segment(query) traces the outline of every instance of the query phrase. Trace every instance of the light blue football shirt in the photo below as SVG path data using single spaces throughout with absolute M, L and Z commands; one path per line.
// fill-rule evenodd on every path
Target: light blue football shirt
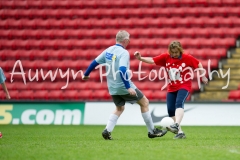
M 1 67 L 0 68 L 0 84 L 3 84 L 1 83 L 5 82 L 6 78 Z
M 108 88 L 110 95 L 124 95 L 129 94 L 120 76 L 120 74 L 119 67 L 124 66 L 127 68 L 128 72 L 128 79 L 131 88 L 136 89 L 136 87 L 133 83 L 130 78 L 131 76 L 129 68 L 130 68 L 130 59 L 129 52 L 120 45 L 118 44 L 115 45 L 110 47 L 105 50 L 95 59 L 97 63 L 104 65 L 106 65 L 106 72 L 110 71 L 108 75 L 107 73 L 107 82 Z

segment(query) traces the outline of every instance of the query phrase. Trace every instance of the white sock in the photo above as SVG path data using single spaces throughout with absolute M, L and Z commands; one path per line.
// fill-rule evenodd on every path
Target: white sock
M 116 124 L 119 117 L 117 115 L 113 114 L 111 114 L 108 121 L 106 128 L 108 132 L 112 132 Z
M 148 131 L 148 132 L 153 133 L 154 126 L 153 123 L 152 118 L 149 112 L 150 111 L 146 111 L 148 112 L 142 113 L 142 116 L 146 124 Z
M 180 125 L 179 124 L 179 129 L 178 134 L 180 133 L 184 133 L 183 132 Z

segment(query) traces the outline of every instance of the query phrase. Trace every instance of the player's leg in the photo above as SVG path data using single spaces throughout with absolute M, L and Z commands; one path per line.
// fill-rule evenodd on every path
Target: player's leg
M 142 98 L 137 102 L 140 106 L 142 116 L 147 127 L 148 131 L 148 132 L 153 133 L 154 127 L 153 120 L 152 122 L 151 116 L 149 112 L 149 107 L 148 109 L 149 101 L 145 96 Z
M 180 124 L 183 118 L 184 114 L 184 103 L 187 98 L 189 94 L 189 92 L 188 91 L 184 89 L 180 89 L 177 94 L 176 105 L 175 103 L 176 109 L 175 113 L 176 117 L 176 123 Z
M 178 124 L 176 124 L 176 120 L 175 113 L 176 107 L 175 107 L 177 96 L 177 92 L 168 92 L 167 95 L 167 106 L 169 117 L 173 118 L 173 119 L 175 123 L 175 124 L 167 128 L 170 131 L 175 134 L 177 134 L 179 129 L 178 126 Z
M 124 108 L 125 104 L 125 101 L 121 96 L 115 95 L 112 96 L 114 102 L 116 106 L 116 108 L 112 114 L 110 115 L 106 126 L 103 132 L 102 133 L 103 138 L 107 140 L 112 140 L 111 133 L 113 130 L 116 124 L 118 119 L 123 112 L 125 107 Z
M 176 134 L 175 138 L 178 139 L 186 138 L 186 137 L 183 131 L 182 130 L 180 125 L 184 115 L 184 103 L 187 98 L 189 94 L 189 92 L 188 91 L 184 89 L 180 89 L 178 92 L 176 102 L 176 113 L 175 111 L 176 118 L 176 122 L 179 126 L 179 130 L 177 136 Z
M 106 126 L 107 131 L 112 132 L 116 124 L 118 119 L 124 110 L 125 107 L 123 106 L 120 107 L 116 106 L 116 108 L 113 113 L 109 116 L 109 119 Z
M 138 97 L 140 96 L 144 96 L 138 101 L 136 102 L 140 105 L 142 116 L 147 127 L 148 131 L 148 137 L 151 138 L 160 137 L 164 136 L 167 132 L 168 131 L 163 131 L 156 128 L 154 126 L 151 115 L 149 111 L 149 100 L 143 95 L 141 91 L 137 90 L 136 91 L 137 95 L 138 93 Z

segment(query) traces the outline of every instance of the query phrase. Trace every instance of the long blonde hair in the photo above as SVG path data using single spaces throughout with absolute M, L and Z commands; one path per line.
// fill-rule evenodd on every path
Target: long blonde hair
M 176 40 L 173 41 L 169 44 L 168 49 L 169 55 L 171 53 L 171 49 L 177 48 L 179 51 L 181 55 L 182 55 L 184 51 L 180 42 Z

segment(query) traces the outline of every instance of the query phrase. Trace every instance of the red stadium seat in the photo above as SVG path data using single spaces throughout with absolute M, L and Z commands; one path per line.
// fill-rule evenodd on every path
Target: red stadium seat
M 240 98 L 240 90 L 233 90 L 229 92 L 228 99 L 239 100 Z
M 92 100 L 94 96 L 95 93 L 98 93 L 96 92 L 92 92 L 92 90 L 79 90 L 79 100 Z
M 43 8 L 42 1 L 27 1 L 27 8 L 38 8 L 42 9 Z
M 145 83 L 140 81 L 136 81 L 132 82 L 134 83 L 136 87 L 140 90 L 147 90 L 149 85 L 147 84 L 149 83 Z
M 222 0 L 210 0 L 212 1 L 208 1 L 208 5 L 211 6 L 221 6 L 222 4 Z M 219 8 L 221 7 L 216 7 Z
M 23 91 L 21 90 L 30 91 L 31 90 L 31 86 L 29 82 L 25 82 L 27 83 L 25 85 L 23 81 L 21 82 L 13 82 L 8 84 L 11 84 L 7 86 L 9 89 L 14 90 L 20 90 Z
M 206 38 L 204 37 L 209 38 L 210 37 L 210 33 L 208 29 L 209 28 L 194 28 L 195 33 L 196 37 L 195 38 L 199 37 L 203 37 Z
M 164 101 L 166 101 L 167 93 L 166 91 L 155 90 L 152 95 L 152 99 Z
M 210 48 L 215 48 L 216 46 L 215 39 L 211 38 L 210 39 L 208 38 L 197 38 L 194 45 L 198 47 L 199 48 L 207 48 L 205 47 Z
M 80 91 L 74 90 L 64 90 L 63 95 L 63 99 L 66 100 L 79 100 L 80 95 L 79 92 Z
M 98 70 L 94 71 L 90 74 L 90 76 L 92 78 L 89 78 L 93 81 L 97 82 L 101 82 L 100 71 Z M 106 76 L 102 76 L 102 82 L 105 82 L 106 80 Z M 105 73 L 104 69 L 102 73 L 105 74 L 106 72 Z
M 21 93 L 17 90 L 13 90 L 10 92 L 9 93 L 12 100 L 18 100 L 19 98 L 19 94 Z M 5 93 L 3 92 L 2 92 L 4 94 L 0 94 L 0 95 L 4 95 L 4 96 L 0 96 L 4 99 L 7 99 L 5 98 Z
M 177 29 L 166 28 L 167 36 L 170 37 L 175 37 L 180 38 L 181 37 L 182 33 L 183 32 L 181 28 Z
M 204 18 L 197 18 L 193 17 L 195 18 L 189 18 L 191 27 L 204 27 L 205 23 Z
M 190 53 L 194 56 L 198 58 L 205 59 L 211 58 L 220 59 L 222 57 L 226 57 L 226 50 L 224 49 L 216 49 L 218 50 L 214 49 L 193 49 L 189 50 L 189 52 Z
M 227 8 L 229 13 L 227 14 L 230 16 L 235 16 L 239 17 L 240 15 L 240 10 L 239 6 L 235 6 L 233 7 L 231 7 Z M 238 5 L 240 4 L 240 2 L 238 2 Z
M 16 7 L 16 6 L 14 2 L 15 1 L 1 1 L 1 7 L 10 7 L 8 8 L 15 9 Z
M 154 99 L 153 98 L 154 93 L 153 92 L 152 90 L 141 90 L 144 95 L 150 100 Z
M 35 98 L 33 98 L 34 96 L 34 92 L 31 90 L 21 90 L 19 94 L 18 98 L 22 100 L 31 100 Z
M 82 8 L 83 2 L 81 1 L 72 1 L 71 3 L 68 1 L 58 1 L 60 2 L 56 1 L 42 1 L 42 6 L 46 8 L 50 8 L 54 9 L 59 8 L 64 8 L 68 9 L 72 7 L 77 7 Z
M 36 81 L 28 82 L 28 84 L 30 89 L 36 91 L 44 90 L 48 90 L 47 85 L 46 87 L 47 82 L 39 82 L 35 80 Z
M 93 96 L 94 100 L 105 100 L 109 99 L 110 96 L 109 95 L 108 90 L 104 89 L 106 90 L 97 90 L 97 92 L 93 93 L 94 95 Z
M 197 8 L 199 7 L 189 7 L 185 9 L 185 10 L 186 13 L 185 13 L 188 17 L 189 15 L 191 19 L 192 16 L 193 18 L 198 17 L 200 16 L 200 12 L 202 12 Z
M 146 80 L 148 80 L 143 82 L 143 81 L 136 80 L 138 81 L 134 81 L 134 83 L 138 89 L 139 88 L 141 90 L 146 90 L 148 89 L 154 91 L 154 90 L 161 91 L 162 89 L 165 90 L 168 88 L 165 85 L 165 84 L 164 80 L 161 80 L 161 81 L 157 78 L 156 77 L 156 81 L 152 82 L 149 80 L 149 77 L 146 77 Z M 150 73 L 146 74 L 147 75 Z M 144 77 L 143 75 L 142 77 Z
M 70 82 L 67 88 L 67 89 L 72 90 L 85 90 L 89 89 L 89 83 L 87 82 Z
M 102 82 L 102 84 L 99 80 L 99 82 L 95 81 L 97 82 L 88 82 L 87 87 L 87 89 L 97 90 L 95 91 L 100 90 L 104 89 L 107 90 L 107 86 L 106 82 Z
M 192 81 L 192 91 L 191 92 L 199 91 L 201 88 L 201 86 L 199 86 L 197 81 Z
M 9 61 L 5 61 L 1 62 L 1 67 L 4 71 L 8 72 L 8 71 L 12 70 L 13 67 L 16 61 L 12 60 L 7 60 Z
M 207 27 L 219 27 L 219 23 L 218 20 L 219 19 L 213 18 L 206 16 L 207 17 L 202 17 L 200 18 L 204 21 L 204 25 L 202 26 Z
M 232 21 L 234 27 L 239 27 L 240 25 L 240 20 L 239 16 L 232 16 L 228 18 L 228 19 Z
M 64 90 L 68 89 L 68 85 L 70 84 L 67 84 L 67 79 L 65 78 L 64 80 L 66 81 L 57 81 L 45 82 L 47 81 L 42 82 L 43 86 L 43 90 Z
M 62 90 L 50 90 L 48 96 L 49 99 L 52 100 L 63 100 L 63 98 L 64 94 Z
M 36 100 L 49 100 L 49 92 L 46 90 L 35 90 L 33 98 Z
M 151 7 L 152 5 L 152 1 L 150 0 L 129 0 L 131 1 L 127 1 L 125 2 L 127 7 L 134 7 L 135 8 L 143 6 L 145 7 L 146 6 Z
M 223 28 L 225 38 L 226 37 L 230 37 L 237 38 L 238 36 L 239 34 L 240 36 L 240 30 L 236 27 L 234 28 Z
M 17 56 L 18 58 L 17 51 L 7 50 L 0 50 L 0 56 L 1 60 L 5 61 L 7 59 L 11 60 L 18 59 Z
M 216 38 L 214 39 L 216 46 L 218 46 L 228 48 L 228 47 L 235 46 L 235 39 L 233 38 Z
M 198 11 L 200 16 L 204 16 L 211 17 L 214 15 L 214 8 L 210 7 L 206 7 L 202 6 L 204 7 L 198 7 Z
M 208 6 L 208 0 L 195 0 L 195 5 L 198 6 Z
M 172 14 L 169 16 L 173 17 L 177 16 L 184 17 L 186 16 L 188 8 L 182 7 L 174 7 L 174 9 L 169 8 L 169 12 Z
M 208 63 L 210 63 L 210 67 L 213 69 L 214 68 L 218 68 L 218 60 L 216 59 L 210 59 L 208 60 L 201 60 L 201 62 L 203 66 L 203 68 L 207 69 L 208 67 Z
M 170 0 L 164 1 L 154 0 L 152 1 L 153 5 L 167 6 L 178 7 L 180 4 L 178 0 Z
M 196 28 L 176 28 L 177 31 L 178 29 L 177 36 L 180 37 L 186 37 L 195 38 L 195 36 L 199 36 L 198 33 L 198 31 L 196 31 Z M 172 36 L 174 36 L 173 34 Z
M 234 20 L 231 19 L 231 17 L 227 18 L 228 17 L 224 18 L 226 17 L 215 17 L 216 20 L 217 18 L 219 25 L 219 26 L 224 27 L 233 27 L 233 25 L 236 19 Z
M 238 0 L 222 0 L 222 3 L 223 5 L 234 6 L 236 5 L 236 1 Z
M 208 31 L 210 36 L 213 37 L 219 37 L 224 38 L 225 36 L 225 32 L 224 28 L 218 28 L 212 27 L 214 28 L 207 28 Z
M 126 7 L 125 1 L 121 0 L 117 0 L 119 1 L 110 1 L 111 4 L 110 5 L 111 8 L 116 8 L 117 7 L 122 8 Z

